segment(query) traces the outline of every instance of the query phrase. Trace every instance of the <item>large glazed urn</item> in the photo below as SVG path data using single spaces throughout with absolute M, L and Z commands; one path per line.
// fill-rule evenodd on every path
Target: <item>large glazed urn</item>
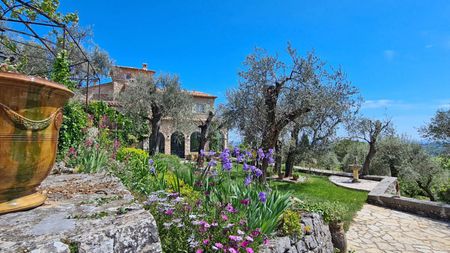
M 62 85 L 41 78 L 6 72 L 0 72 L 0 214 L 21 210 L 26 210 L 41 205 L 46 199 L 46 195 L 36 192 L 36 189 L 48 175 L 55 161 L 59 130 L 62 123 L 62 107 L 74 94 Z

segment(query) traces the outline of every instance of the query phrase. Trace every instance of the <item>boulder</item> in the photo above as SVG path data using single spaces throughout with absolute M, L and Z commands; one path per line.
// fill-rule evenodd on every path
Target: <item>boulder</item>
M 64 174 L 62 175 L 51 175 L 44 181 L 39 190 L 47 192 L 48 198 L 44 205 L 28 211 L 7 214 L 0 216 L 0 252 L 31 252 L 35 253 L 54 252 L 66 253 L 75 252 L 103 253 L 112 252 L 162 252 L 156 224 L 152 215 L 141 206 L 120 182 L 117 178 L 104 174 Z

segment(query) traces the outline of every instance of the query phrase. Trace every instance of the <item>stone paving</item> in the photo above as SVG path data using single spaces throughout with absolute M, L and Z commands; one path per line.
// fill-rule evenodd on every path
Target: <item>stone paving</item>
M 349 246 L 349 250 L 353 250 L 358 253 L 363 252 L 371 253 L 382 252 L 425 252 L 450 252 L 450 223 L 435 220 L 419 216 L 368 204 L 365 204 L 362 209 L 358 212 L 347 233 L 347 239 Z
M 335 184 L 343 187 L 353 189 L 365 191 L 369 192 L 378 185 L 379 181 L 367 180 L 363 179 L 359 179 L 359 182 L 353 183 L 352 181 L 353 179 L 348 177 L 336 176 L 335 177 L 334 175 L 329 177 L 329 180 Z

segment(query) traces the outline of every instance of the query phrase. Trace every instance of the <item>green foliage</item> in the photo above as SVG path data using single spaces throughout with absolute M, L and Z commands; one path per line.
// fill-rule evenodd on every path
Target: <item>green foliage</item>
M 70 68 L 70 63 L 68 59 L 68 54 L 67 50 L 61 50 L 57 55 L 53 64 L 53 68 L 52 70 L 51 77 L 52 81 L 62 84 L 69 88 L 72 91 L 76 89 L 76 82 L 75 82 L 70 79 L 71 75 Z
M 147 152 L 141 149 L 133 148 L 121 148 L 117 153 L 116 159 L 121 162 L 128 161 L 128 162 L 132 161 L 140 162 L 144 165 L 148 163 L 148 160 L 149 156 Z
M 329 223 L 336 222 L 341 222 L 345 221 L 346 217 L 344 216 L 348 213 L 348 209 L 344 205 L 337 202 L 332 202 L 328 201 L 318 202 L 305 201 L 305 202 L 300 203 L 297 207 L 304 211 L 309 212 L 317 213 L 321 214 L 325 222 Z
M 57 11 L 60 4 L 60 0 L 32 0 L 28 3 L 44 12 L 45 14 L 54 19 L 67 25 L 73 22 L 78 22 L 78 14 L 74 13 L 63 14 Z M 20 7 L 13 9 L 12 17 L 16 18 L 20 15 L 25 15 L 30 21 L 35 21 L 38 15 L 38 14 L 35 10 L 24 7 Z M 18 4 L 15 0 L 8 1 L 10 6 L 14 6 Z
M 87 113 L 91 115 L 93 125 L 99 127 L 107 127 L 111 130 L 110 139 L 118 139 L 122 143 L 129 145 L 137 144 L 136 142 L 148 133 L 148 128 L 147 124 L 140 124 L 139 122 L 135 122 L 130 118 L 116 110 L 115 108 L 108 106 L 108 104 L 102 101 L 91 101 L 87 109 Z
M 287 192 L 301 200 L 306 204 L 323 203 L 327 202 L 328 203 L 323 205 L 338 205 L 345 207 L 342 211 L 341 215 L 345 223 L 345 226 L 348 227 L 353 217 L 362 207 L 366 201 L 367 197 L 367 193 L 365 192 L 357 191 L 339 187 L 330 182 L 327 177 L 307 175 L 308 174 L 300 174 L 308 179 L 303 183 L 296 183 L 296 184 L 284 182 L 272 182 L 270 187 L 281 192 Z M 342 209 L 338 207 L 335 209 Z
M 80 103 L 75 101 L 71 101 L 65 105 L 63 109 L 63 122 L 59 132 L 58 151 L 58 155 L 60 158 L 65 156 L 66 153 L 70 147 L 77 147 L 84 140 L 85 136 L 84 130 L 87 126 L 87 119 L 86 115 L 84 111 L 84 106 Z
M 154 159 L 155 163 L 162 167 L 175 171 L 180 168 L 181 164 L 181 161 L 179 157 L 175 155 L 171 155 L 159 153 L 152 157 Z
M 91 173 L 98 172 L 102 170 L 107 166 L 108 162 L 108 153 L 104 148 L 97 144 L 93 142 L 86 141 L 84 144 L 79 145 L 75 152 L 74 150 L 68 154 L 68 159 L 65 160 L 68 166 L 75 168 L 76 171 L 84 173 Z
M 301 216 L 299 212 L 292 210 L 286 210 L 283 214 L 281 220 L 281 232 L 283 236 L 289 236 L 293 238 L 301 238 L 302 234 L 301 220 Z

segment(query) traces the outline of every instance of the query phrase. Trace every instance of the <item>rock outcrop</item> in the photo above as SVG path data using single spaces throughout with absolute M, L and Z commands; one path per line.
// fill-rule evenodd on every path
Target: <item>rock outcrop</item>
M 26 252 L 41 253 L 54 252 L 63 253 L 78 252 L 82 253 L 137 252 L 162 252 L 156 224 L 152 215 L 142 207 L 116 178 L 102 174 L 73 174 L 71 175 L 51 175 L 43 183 L 39 190 L 47 192 L 48 198 L 44 205 L 29 211 L 13 213 L 0 216 L 0 252 Z

